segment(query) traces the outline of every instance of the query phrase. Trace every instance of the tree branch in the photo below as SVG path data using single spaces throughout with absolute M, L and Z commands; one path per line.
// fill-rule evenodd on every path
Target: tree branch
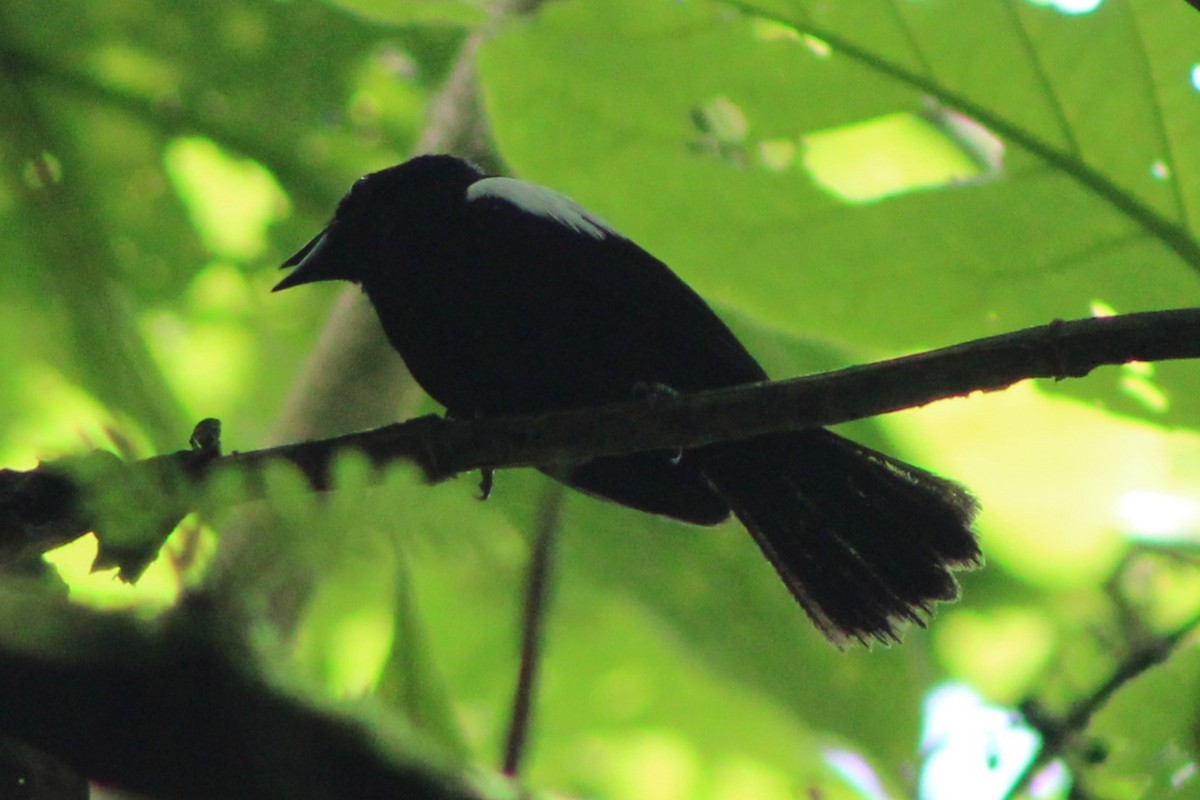
M 299 467 L 316 490 L 328 489 L 328 469 L 335 454 L 345 448 L 359 449 L 380 466 L 400 457 L 420 464 L 432 482 L 481 467 L 504 468 L 579 463 L 595 457 L 698 446 L 777 432 L 832 425 L 924 405 L 933 401 L 1006 388 L 1023 379 L 1083 377 L 1101 365 L 1200 357 L 1200 309 L 1182 309 L 1053 323 L 927 352 L 807 377 L 739 386 L 662 399 L 630 402 L 537 415 L 462 421 L 426 417 L 353 434 L 233 455 L 213 462 L 212 468 L 256 466 L 266 459 L 282 458 Z
M 0 471 L 0 555 L 20 547 L 37 547 L 53 531 L 56 543 L 102 525 L 91 499 L 132 486 L 149 486 L 166 495 L 176 495 L 217 472 L 235 471 L 245 476 L 246 499 L 263 497 L 262 466 L 270 460 L 285 460 L 298 467 L 315 490 L 329 490 L 329 471 L 336 454 L 346 450 L 361 451 L 378 467 L 400 459 L 420 464 L 431 482 L 479 468 L 539 467 L 584 462 L 593 457 L 692 447 L 772 433 L 841 423 L 981 391 L 999 390 L 1023 379 L 1081 377 L 1101 365 L 1200 357 L 1200 309 L 1185 309 L 1059 322 L 919 354 L 813 376 L 663 398 L 529 416 L 458 421 L 429 416 L 357 433 L 218 457 L 212 451 L 192 450 L 113 468 L 110 462 L 95 482 L 80 482 L 57 461 L 29 472 Z M 182 515 L 189 508 L 176 497 L 171 513 Z M 159 530 L 167 513 L 160 511 L 154 518 Z M 139 501 L 154 493 L 143 489 Z
M 522 636 L 519 668 L 502 762 L 502 773 L 511 777 L 518 777 L 531 727 L 533 702 L 541 660 L 542 641 L 549 601 L 550 585 L 553 579 L 555 542 L 561 520 L 561 512 L 564 490 L 561 484 L 553 484 L 542 498 L 537 530 L 534 534 L 526 583 L 525 599 L 521 622 Z
M 398 719 L 375 713 L 368 720 L 362 700 L 350 708 L 312 701 L 310 693 L 263 675 L 253 655 L 238 643 L 231 624 L 204 596 L 193 596 L 157 619 L 92 611 L 46 595 L 36 587 L 11 582 L 0 588 L 0 684 L 6 701 L 0 705 L 0 729 L 54 755 L 89 777 L 166 800 L 182 799 L 287 797 L 299 800 L 334 800 L 342 797 L 429 800 L 485 800 L 489 795 L 467 781 L 463 765 Z
M 1094 716 L 1109 702 L 1119 689 L 1155 666 L 1166 661 L 1176 649 L 1200 627 L 1200 615 L 1195 615 L 1168 634 L 1151 637 L 1134 643 L 1124 657 L 1115 667 L 1109 677 L 1088 694 L 1077 701 L 1060 717 L 1051 716 L 1037 703 L 1030 701 L 1022 704 L 1021 711 L 1029 725 L 1040 734 L 1042 741 L 1040 749 L 1013 781 L 1003 800 L 1013 800 L 1042 768 L 1063 754 L 1089 726 Z

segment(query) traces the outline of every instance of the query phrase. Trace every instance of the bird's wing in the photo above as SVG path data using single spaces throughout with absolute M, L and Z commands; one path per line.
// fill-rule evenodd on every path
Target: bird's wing
M 628 356 L 631 365 L 638 362 L 655 373 L 643 377 L 680 390 L 696 390 L 766 379 L 765 373 L 711 308 L 664 264 L 590 212 L 559 193 L 515 179 L 491 178 L 475 182 L 468 191 L 468 216 L 483 264 L 513 267 L 505 278 L 518 283 L 527 315 L 557 314 L 556 331 L 574 324 L 595 338 L 595 353 L 638 350 Z

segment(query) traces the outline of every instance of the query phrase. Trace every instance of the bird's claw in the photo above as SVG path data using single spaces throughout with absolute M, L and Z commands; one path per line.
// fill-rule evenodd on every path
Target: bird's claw
M 649 381 L 639 381 L 633 385 L 632 395 L 636 399 L 642 400 L 652 405 L 657 402 L 678 397 L 680 393 L 672 387 L 664 383 Z
M 196 425 L 190 438 L 189 443 L 193 451 L 198 451 L 220 455 L 221 446 L 220 442 L 221 432 L 221 422 L 215 418 L 205 418 Z

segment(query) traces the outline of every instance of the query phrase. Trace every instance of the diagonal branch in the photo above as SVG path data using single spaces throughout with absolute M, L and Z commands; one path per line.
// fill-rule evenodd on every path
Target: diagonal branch
M 1109 677 L 1072 705 L 1061 718 L 1052 716 L 1031 700 L 1022 704 L 1022 712 L 1030 726 L 1040 734 L 1042 742 L 1039 750 L 1012 782 L 1003 800 L 1015 798 L 1042 768 L 1066 752 L 1076 738 L 1087 729 L 1095 715 L 1110 701 L 1117 691 L 1152 668 L 1164 662 L 1200 628 L 1200 615 L 1195 615 L 1169 633 L 1135 642 L 1127 654 L 1116 666 Z
M 89 610 L 51 596 L 35 585 L 11 581 L 0 588 L 0 681 L 6 701 L 0 705 L 0 729 L 57 757 L 90 778 L 165 800 L 235 799 L 285 797 L 294 800 L 327 800 L 346 797 L 427 800 L 485 800 L 510 794 L 482 787 L 458 758 L 402 720 L 364 702 L 352 705 L 317 699 L 293 678 L 257 666 L 257 653 L 239 642 L 233 623 L 207 595 L 191 595 L 181 605 L 155 619 Z M 5 784 L 4 797 L 15 797 L 15 784 Z
M 594 457 L 699 446 L 776 432 L 831 425 L 888 413 L 974 392 L 1001 390 L 1023 379 L 1083 377 L 1101 365 L 1200 357 L 1200 309 L 1185 309 L 1059 322 L 908 356 L 806 377 L 732 387 L 646 402 L 638 401 L 530 416 L 457 421 L 428 417 L 348 435 L 229 456 L 213 464 L 214 468 L 255 466 L 268 458 L 284 458 L 301 469 L 315 489 L 327 489 L 327 471 L 335 453 L 346 447 L 360 449 L 379 466 L 400 457 L 418 462 L 432 481 L 479 468 L 527 467 L 582 462 Z
M 663 399 L 637 401 L 529 416 L 460 421 L 428 416 L 357 433 L 217 457 L 212 449 L 185 451 L 114 468 L 107 464 L 96 481 L 79 481 L 57 464 L 46 464 L 31 472 L 0 471 L 0 554 L 12 551 L 15 542 L 27 549 L 42 544 L 42 531 L 54 531 L 56 539 L 93 530 L 100 522 L 88 499 L 148 484 L 170 497 L 175 514 L 190 507 L 184 491 L 216 473 L 235 471 L 245 477 L 245 500 L 265 496 L 262 466 L 273 460 L 287 460 L 301 471 L 314 490 L 329 490 L 330 468 L 338 452 L 360 450 L 379 468 L 398 459 L 416 462 L 432 482 L 472 469 L 524 467 L 585 462 L 593 457 L 692 447 L 772 433 L 834 424 L 922 405 L 936 400 L 1001 389 L 1023 379 L 1082 377 L 1101 365 L 1200 357 L 1200 309 L 1177 309 L 1050 324 L 882 362 L 801 378 L 747 385 Z M 162 529 L 163 514 L 157 515 L 156 531 Z M 176 460 L 174 474 L 165 468 Z

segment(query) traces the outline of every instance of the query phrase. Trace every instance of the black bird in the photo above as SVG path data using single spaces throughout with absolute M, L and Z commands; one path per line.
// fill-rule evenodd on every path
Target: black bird
M 364 176 L 343 196 L 329 225 L 282 266 L 295 268 L 274 290 L 337 278 L 361 284 L 389 339 L 421 386 L 455 418 L 525 414 L 630 400 L 647 385 L 689 392 L 764 380 L 766 373 L 704 301 L 660 261 L 562 194 L 515 179 L 487 176 L 469 162 L 447 155 L 428 155 Z M 898 640 L 898 623 L 923 621 L 935 602 L 958 596 L 953 570 L 978 566 L 981 556 L 970 528 L 977 504 L 961 486 L 822 429 L 764 436 L 673 453 L 659 452 L 596 459 L 554 476 L 577 489 L 643 511 L 701 525 L 715 525 L 733 513 L 739 518 L 817 627 L 833 641 Z

